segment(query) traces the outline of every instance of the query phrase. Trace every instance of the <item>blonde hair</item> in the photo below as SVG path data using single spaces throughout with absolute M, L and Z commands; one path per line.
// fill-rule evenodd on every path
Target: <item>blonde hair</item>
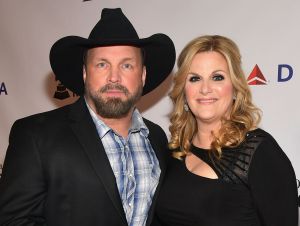
M 169 128 L 171 134 L 171 138 L 169 144 L 169 148 L 174 151 L 173 156 L 180 159 L 188 153 L 191 145 L 191 141 L 193 137 L 197 132 L 197 126 L 196 119 L 190 111 L 184 111 L 184 107 L 185 100 L 184 89 L 187 75 L 189 71 L 192 60 L 197 53 L 211 51 L 217 52 L 224 56 L 227 62 L 230 76 L 234 91 L 235 99 L 233 103 L 229 119 L 222 118 L 221 127 L 217 134 L 213 134 L 214 139 L 211 144 L 211 149 L 215 151 L 220 158 L 222 152 L 222 148 L 227 147 L 237 147 L 244 139 L 247 132 L 257 127 L 261 118 L 260 110 L 252 103 L 252 96 L 243 72 L 241 65 L 241 56 L 237 45 L 231 40 L 225 37 L 217 35 L 209 36 L 208 35 L 196 38 L 187 44 L 179 55 L 177 63 L 178 70 L 174 78 L 174 85 L 172 90 L 169 95 L 174 105 L 174 108 L 171 114 L 170 119 L 171 124 Z

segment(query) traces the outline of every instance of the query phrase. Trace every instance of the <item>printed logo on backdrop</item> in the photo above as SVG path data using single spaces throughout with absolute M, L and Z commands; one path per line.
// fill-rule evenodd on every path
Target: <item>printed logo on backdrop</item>
M 266 79 L 265 78 L 257 64 L 256 64 L 252 71 L 248 77 L 247 79 L 248 83 L 248 85 L 266 85 L 267 83 Z
M 8 92 L 6 86 L 4 82 L 0 82 L 0 96 L 3 95 L 8 95 Z
M 259 66 L 256 64 L 247 79 L 248 85 L 266 85 L 270 82 L 266 80 L 266 79 Z M 279 83 L 290 81 L 293 76 L 293 67 L 287 64 L 279 64 L 277 70 L 277 82 L 281 82 Z
M 78 97 L 78 95 L 73 92 L 69 91 L 58 79 L 57 81 L 58 85 L 57 83 L 56 89 L 54 93 L 53 98 L 60 100 L 64 100 L 70 98 Z

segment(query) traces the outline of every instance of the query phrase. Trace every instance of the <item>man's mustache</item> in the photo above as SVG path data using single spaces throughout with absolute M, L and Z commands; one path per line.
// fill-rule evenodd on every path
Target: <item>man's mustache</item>
M 118 90 L 122 91 L 125 95 L 128 95 L 129 93 L 128 89 L 125 87 L 119 84 L 108 84 L 104 86 L 99 90 L 102 93 L 104 93 L 110 90 Z

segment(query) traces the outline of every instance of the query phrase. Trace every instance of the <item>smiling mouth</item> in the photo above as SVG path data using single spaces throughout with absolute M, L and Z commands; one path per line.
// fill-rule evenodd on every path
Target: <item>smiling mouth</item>
M 218 100 L 215 98 L 211 98 L 207 99 L 197 99 L 197 102 L 201 104 L 211 104 L 216 102 Z

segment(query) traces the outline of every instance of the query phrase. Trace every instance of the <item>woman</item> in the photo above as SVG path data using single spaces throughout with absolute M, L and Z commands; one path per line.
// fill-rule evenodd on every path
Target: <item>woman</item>
M 161 225 L 235 226 L 298 226 L 297 188 L 294 171 L 289 160 L 272 136 L 257 126 L 260 120 L 260 112 L 251 101 L 251 94 L 241 67 L 241 57 L 237 46 L 232 40 L 221 36 L 203 36 L 195 39 L 186 46 L 181 53 L 178 60 L 178 71 L 174 80 L 174 86 L 170 96 L 174 104 L 174 110 L 171 115 L 171 139 L 169 145 L 172 152 L 168 170 L 158 198 L 156 214 L 156 223 Z

